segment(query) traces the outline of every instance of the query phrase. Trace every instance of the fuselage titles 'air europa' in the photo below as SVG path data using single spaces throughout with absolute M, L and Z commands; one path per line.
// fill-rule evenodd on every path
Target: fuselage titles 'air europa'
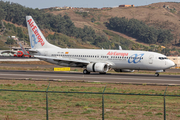
M 90 72 L 94 72 L 105 73 L 111 68 L 118 72 L 124 71 L 125 72 L 130 72 L 134 70 L 154 70 L 156 71 L 155 75 L 159 77 L 159 72 L 163 72 L 164 70 L 169 68 L 175 65 L 171 60 L 167 59 L 167 57 L 166 56 L 159 53 L 146 51 L 124 50 L 114 50 L 92 49 L 73 49 L 61 48 L 51 44 L 47 41 L 40 30 L 31 16 L 26 16 L 26 19 L 29 36 L 30 39 L 31 49 L 28 51 L 36 57 L 51 63 L 63 66 L 77 67 L 81 67 L 85 68 L 83 72 L 85 74 L 89 74 Z

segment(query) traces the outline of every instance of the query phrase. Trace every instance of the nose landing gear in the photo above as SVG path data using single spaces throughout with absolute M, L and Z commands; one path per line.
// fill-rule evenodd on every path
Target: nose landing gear
M 155 77 L 159 77 L 159 73 L 156 72 L 155 75 Z
M 159 73 L 161 72 L 165 72 L 165 70 L 156 70 L 155 76 L 158 77 L 159 77 Z

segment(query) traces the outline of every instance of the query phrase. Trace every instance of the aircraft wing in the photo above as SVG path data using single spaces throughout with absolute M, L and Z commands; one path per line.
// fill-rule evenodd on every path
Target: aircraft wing
M 46 61 L 46 59 L 51 59 L 58 62 L 63 63 L 74 64 L 72 63 L 77 64 L 87 65 L 91 62 L 85 60 L 81 60 L 69 58 L 59 58 L 55 57 L 43 56 L 38 56 L 36 55 L 33 57 L 37 57 L 35 58 L 41 59 Z

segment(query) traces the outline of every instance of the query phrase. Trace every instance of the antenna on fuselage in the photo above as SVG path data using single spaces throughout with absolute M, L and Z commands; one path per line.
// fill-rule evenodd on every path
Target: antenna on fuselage
M 123 47 L 119 46 L 119 50 L 122 50 L 122 48 Z

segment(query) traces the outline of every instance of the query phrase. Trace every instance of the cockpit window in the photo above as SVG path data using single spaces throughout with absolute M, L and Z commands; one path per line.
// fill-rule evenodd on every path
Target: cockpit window
M 166 57 L 159 57 L 160 60 L 169 59 Z

